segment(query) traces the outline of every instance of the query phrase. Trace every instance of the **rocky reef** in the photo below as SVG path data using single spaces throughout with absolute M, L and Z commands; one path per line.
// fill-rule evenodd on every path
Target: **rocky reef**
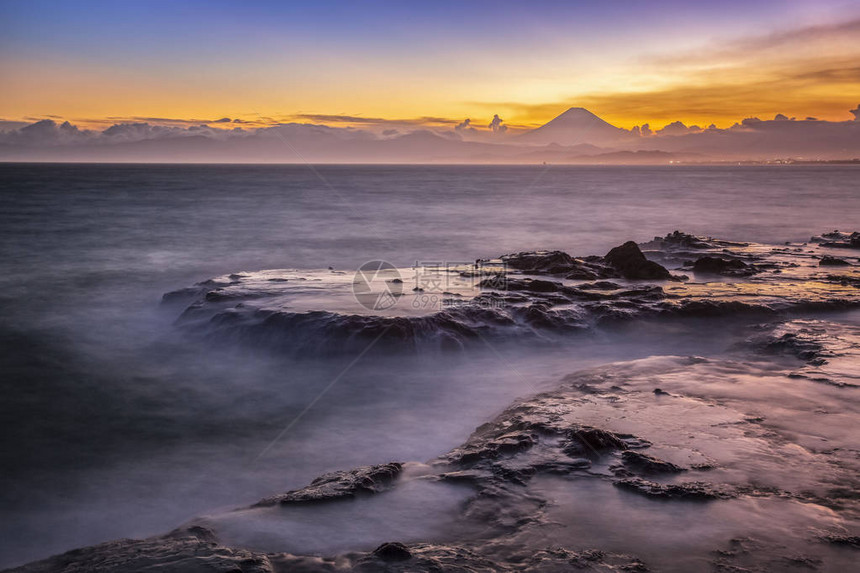
M 317 478 L 307 487 L 260 501 L 256 505 L 261 507 L 279 504 L 285 505 L 289 504 L 312 503 L 350 499 L 360 495 L 368 495 L 381 492 L 391 487 L 392 483 L 402 470 L 402 464 L 394 462 L 384 464 L 360 468 L 349 471 L 339 471 L 326 474 Z
M 370 308 L 355 296 L 356 273 L 332 270 L 320 271 L 275 270 L 231 274 L 163 295 L 165 307 L 178 311 L 177 327 L 190 334 L 209 340 L 271 347 L 298 355 L 345 352 L 366 347 L 368 343 L 406 348 L 460 348 L 485 339 L 516 338 L 543 342 L 615 322 L 647 317 L 760 315 L 773 316 L 789 312 L 851 308 L 860 305 L 860 259 L 844 256 L 844 248 L 856 234 L 836 237 L 827 234 L 819 243 L 775 245 L 740 243 L 690 235 L 677 231 L 640 245 L 630 241 L 610 250 L 605 256 L 576 257 L 560 251 L 521 252 L 437 270 L 433 283 L 425 284 L 413 269 L 399 269 L 400 277 L 416 276 L 413 288 L 401 278 L 369 285 L 387 299 L 386 306 Z
M 818 236 L 811 237 L 810 242 L 818 243 L 825 247 L 834 248 L 860 249 L 860 232 L 845 233 L 835 230 Z

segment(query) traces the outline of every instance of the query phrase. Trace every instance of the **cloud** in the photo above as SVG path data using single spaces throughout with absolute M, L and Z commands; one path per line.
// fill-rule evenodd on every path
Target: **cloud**
M 647 137 L 652 135 L 653 133 L 648 122 L 640 126 L 635 126 L 629 131 L 635 136 Z
M 822 74 L 807 71 L 776 73 L 771 77 L 765 79 L 702 84 L 696 81 L 659 90 L 635 93 L 592 94 L 578 98 L 576 103 L 585 107 L 612 110 L 612 114 L 627 117 L 647 117 L 655 120 L 670 120 L 672 115 L 684 117 L 697 122 L 728 121 L 739 116 L 782 108 L 792 108 L 793 113 L 799 114 L 811 105 L 815 105 L 816 113 L 835 119 L 846 113 L 846 94 L 860 90 L 860 69 L 845 69 L 841 74 L 824 74 L 831 79 L 826 82 L 818 79 Z
M 762 113 L 783 113 L 787 109 L 790 115 L 804 116 L 813 109 L 817 116 L 835 120 L 846 116 L 846 111 L 856 103 L 856 94 L 860 92 L 860 67 L 851 64 L 840 68 L 805 69 L 786 62 L 786 66 L 767 70 L 738 70 L 719 74 L 716 81 L 713 74 L 704 79 L 694 75 L 675 85 L 647 91 L 584 94 L 565 101 L 532 105 L 516 104 L 498 104 L 530 117 L 542 117 L 543 121 L 550 119 L 560 109 L 571 107 L 585 107 L 615 124 L 633 124 L 646 118 L 655 122 L 670 122 L 681 118 L 684 122 L 706 124 L 713 122 L 728 124 L 740 117 Z
M 683 135 L 689 133 L 693 133 L 701 131 L 701 128 L 697 126 L 686 126 L 682 121 L 675 121 L 668 124 L 662 128 L 653 132 L 657 135 Z
M 155 125 L 145 122 L 138 122 L 136 123 L 122 123 L 112 125 L 100 133 L 102 137 L 118 142 L 125 142 L 138 141 L 173 136 L 177 136 L 187 132 L 187 128 L 159 125 Z
M 227 117 L 226 116 L 215 119 L 195 118 L 172 118 L 153 116 L 108 116 L 100 119 L 92 118 L 78 118 L 71 120 L 81 124 L 98 127 L 105 126 L 109 127 L 116 124 L 132 124 L 145 123 L 156 126 L 184 127 L 206 125 L 224 126 L 221 129 L 229 129 L 231 124 L 237 124 L 263 126 L 278 124 L 277 119 L 253 120 Z
M 858 104 L 857 108 L 850 110 L 850 113 L 854 115 L 854 121 L 860 121 L 860 104 Z
M 387 124 L 378 131 L 351 126 L 339 127 L 307 123 L 285 123 L 267 127 L 220 129 L 207 125 L 157 125 L 146 122 L 125 122 L 112 125 L 101 131 L 82 129 L 70 123 L 45 119 L 8 131 L 0 130 L 0 158 L 7 160 L 75 161 L 288 161 L 297 157 L 304 161 L 367 162 L 412 161 L 504 161 L 521 156 L 532 162 L 540 152 L 509 136 L 493 140 L 493 135 L 504 133 L 507 126 L 497 113 L 486 129 L 475 130 L 470 119 L 461 121 L 445 131 L 396 129 Z M 705 130 L 675 120 L 656 132 L 646 122 L 630 131 L 640 137 L 626 137 L 615 146 L 620 151 L 650 150 L 665 153 L 695 154 L 697 158 L 767 159 L 776 157 L 849 158 L 860 154 L 860 121 L 790 120 L 782 113 L 770 121 L 751 116 L 726 129 L 712 125 Z M 557 154 L 546 158 L 554 161 L 572 157 L 570 149 L 556 140 Z M 473 137 L 465 137 L 460 134 L 473 130 L 478 134 Z M 860 114 L 859 105 L 853 114 Z
M 83 145 L 94 144 L 105 145 L 129 143 L 195 136 L 202 136 L 213 139 L 229 137 L 232 130 L 215 129 L 205 125 L 192 125 L 185 127 L 178 126 L 156 125 L 145 122 L 134 122 L 116 123 L 101 131 L 83 130 L 67 121 L 58 123 L 52 119 L 45 119 L 8 131 L 0 131 L 0 143 L 23 147 L 42 147 Z
M 416 126 L 435 125 L 455 125 L 459 123 L 458 120 L 448 118 L 429 116 L 401 119 L 391 119 L 375 117 L 366 117 L 354 115 L 326 114 L 297 114 L 289 117 L 295 120 L 305 120 L 314 122 L 331 123 L 339 123 L 369 125 L 412 125 Z
M 24 121 L 20 121 L 6 120 L 0 119 L 0 133 L 19 129 L 30 124 Z
M 643 56 L 636 61 L 636 69 L 627 70 L 636 82 L 619 89 L 576 93 L 560 100 L 524 104 L 520 102 L 480 102 L 488 109 L 501 109 L 520 122 L 545 123 L 561 110 L 571 107 L 586 107 L 611 123 L 629 128 L 644 120 L 661 124 L 679 120 L 687 124 L 710 124 L 729 125 L 741 117 L 764 113 L 771 117 L 777 113 L 800 117 L 810 114 L 833 121 L 846 117 L 846 111 L 855 105 L 860 88 L 860 44 L 855 40 L 860 34 L 860 18 L 830 26 L 803 27 L 774 34 L 709 42 L 694 50 L 666 55 Z
M 47 143 L 54 145 L 63 145 L 77 143 L 87 139 L 92 136 L 93 132 L 82 130 L 66 121 L 60 124 L 51 119 L 44 119 L 4 134 L 2 141 L 19 145 L 41 145 Z
M 494 133 L 501 134 L 507 131 L 507 126 L 503 124 L 503 120 L 496 113 L 488 126 Z

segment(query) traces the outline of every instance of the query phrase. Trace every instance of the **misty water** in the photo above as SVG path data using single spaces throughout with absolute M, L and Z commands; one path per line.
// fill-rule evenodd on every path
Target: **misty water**
M 445 453 L 516 398 L 551 389 L 565 374 L 602 364 L 668 354 L 722 357 L 743 337 L 750 318 L 645 322 L 591 332 L 551 346 L 507 343 L 455 353 L 377 351 L 364 356 L 294 356 L 241 345 L 212 345 L 175 327 L 176 313 L 160 305 L 162 294 L 221 274 L 266 269 L 336 269 L 351 273 L 368 260 L 385 260 L 403 268 L 425 260 L 463 262 L 524 250 L 558 249 L 579 255 L 602 254 L 626 240 L 645 241 L 676 229 L 733 240 L 782 244 L 833 229 L 854 231 L 860 222 L 860 171 L 850 166 L 593 167 L 0 165 L 0 335 L 2 339 L 0 421 L 0 566 L 10 566 L 104 540 L 160 534 L 196 516 L 217 514 L 302 485 L 324 472 L 392 460 L 425 461 Z M 350 509 L 306 518 L 314 533 L 299 538 L 271 523 L 254 534 L 233 532 L 237 539 L 272 550 L 327 552 L 372 548 L 398 531 L 417 540 L 440 535 L 462 493 L 417 486 L 395 515 Z M 360 514 L 389 526 L 377 536 L 355 522 Z M 845 313 L 827 319 L 857 324 L 857 314 Z M 591 495 L 586 491 L 572 506 L 579 512 Z

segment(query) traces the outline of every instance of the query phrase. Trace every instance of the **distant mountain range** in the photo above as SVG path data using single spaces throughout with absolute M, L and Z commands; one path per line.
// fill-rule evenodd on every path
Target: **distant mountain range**
M 612 125 L 584 108 L 573 107 L 536 129 L 518 133 L 476 136 L 450 129 L 421 129 L 392 133 L 305 123 L 290 123 L 255 129 L 221 129 L 206 125 L 175 127 L 138 122 L 116 124 L 102 131 L 80 129 L 74 125 L 47 120 L 0 131 L 0 161 L 178 162 L 299 163 L 479 163 L 658 164 L 697 161 L 749 161 L 788 158 L 812 160 L 839 160 L 860 158 L 860 121 L 830 122 L 810 119 L 794 120 L 781 115 L 771 120 L 748 118 L 727 129 L 689 127 L 677 122 L 653 133 L 647 126 L 626 130 Z

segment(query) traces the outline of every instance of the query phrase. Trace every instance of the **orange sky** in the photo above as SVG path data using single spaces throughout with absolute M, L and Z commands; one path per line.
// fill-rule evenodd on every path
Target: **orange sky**
M 655 128 L 678 119 L 688 124 L 727 126 L 746 117 L 810 116 L 837 121 L 852 119 L 848 111 L 860 102 L 860 12 L 851 13 L 828 3 L 784 3 L 779 17 L 774 16 L 769 2 L 755 4 L 722 22 L 722 13 L 683 12 L 680 4 L 663 3 L 664 13 L 640 13 L 614 23 L 595 4 L 589 12 L 559 12 L 558 23 L 552 11 L 530 17 L 469 21 L 451 31 L 416 20 L 413 28 L 354 29 L 339 21 L 313 30 L 280 28 L 253 17 L 229 19 L 231 28 L 213 30 L 214 21 L 193 22 L 174 28 L 150 13 L 135 16 L 108 12 L 105 22 L 90 22 L 73 12 L 28 12 L 21 3 L 2 3 L 0 39 L 0 119 L 19 122 L 52 117 L 95 128 L 117 122 L 168 119 L 205 123 L 223 117 L 238 118 L 257 125 L 288 121 L 309 121 L 307 115 L 352 116 L 441 126 L 470 117 L 479 128 L 498 112 L 511 127 L 540 125 L 571 106 L 582 106 L 625 129 L 646 122 Z M 396 25 L 421 13 L 403 12 L 388 16 Z M 456 21 L 453 14 L 440 13 L 439 22 Z M 355 119 L 338 122 L 331 119 L 326 123 L 363 125 Z M 292 23 L 298 16 L 276 13 Z

